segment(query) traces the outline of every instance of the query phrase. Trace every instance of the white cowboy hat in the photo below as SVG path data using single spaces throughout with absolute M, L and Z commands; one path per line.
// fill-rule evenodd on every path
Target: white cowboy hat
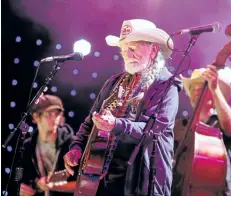
M 221 90 L 226 100 L 229 100 L 231 96 L 231 69 L 227 67 L 226 68 L 218 70 L 218 83 Z M 190 88 L 190 87 L 193 83 L 198 82 L 205 82 L 201 75 L 206 69 L 205 68 L 201 68 L 199 69 L 195 69 L 192 73 L 190 78 L 183 77 L 181 74 L 180 77 L 183 83 L 184 88 L 187 93 L 187 94 L 191 99 Z
M 157 28 L 155 24 L 147 20 L 141 19 L 134 19 L 132 20 L 127 20 L 123 22 L 121 30 L 120 37 L 118 37 L 110 35 L 106 37 L 106 41 L 109 46 L 116 46 L 120 47 L 121 44 L 134 41 L 145 41 L 149 42 L 158 43 L 163 53 L 166 58 L 170 56 L 172 52 L 172 50 L 168 48 L 167 43 L 169 36 L 166 32 L 161 29 Z M 169 39 L 169 45 L 173 50 L 173 43 L 172 39 Z

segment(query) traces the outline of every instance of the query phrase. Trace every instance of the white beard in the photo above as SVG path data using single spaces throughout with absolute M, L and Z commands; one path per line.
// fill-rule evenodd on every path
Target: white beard
M 131 63 L 125 64 L 125 71 L 133 75 L 136 73 L 138 73 L 144 71 L 147 67 L 147 65 L 145 64 L 141 64 L 141 65 L 137 62 L 138 63 L 134 62 L 136 63 Z

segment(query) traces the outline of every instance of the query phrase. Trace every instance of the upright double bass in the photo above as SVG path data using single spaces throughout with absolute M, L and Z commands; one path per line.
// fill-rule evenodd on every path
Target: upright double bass
M 176 187 L 176 190 L 179 190 L 178 195 L 188 196 L 205 195 L 213 196 L 216 195 L 221 195 L 224 190 L 225 186 L 225 181 L 227 169 L 227 155 L 226 149 L 224 145 L 222 133 L 219 129 L 210 126 L 199 121 L 200 108 L 204 105 L 202 98 L 207 94 L 208 88 L 207 82 L 206 81 L 202 90 L 201 94 L 194 111 L 192 117 L 189 122 L 186 129 L 186 133 L 184 139 L 180 144 L 176 152 L 175 156 L 176 162 L 174 166 L 174 176 L 180 179 L 180 181 Z M 219 69 L 223 68 L 225 64 L 227 59 L 231 56 L 231 42 L 230 42 L 224 46 L 217 55 L 214 63 L 212 64 Z

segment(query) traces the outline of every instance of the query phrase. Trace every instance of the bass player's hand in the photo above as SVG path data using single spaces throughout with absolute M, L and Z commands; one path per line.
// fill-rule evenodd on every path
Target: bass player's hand
M 77 166 L 78 164 L 78 162 L 81 156 L 81 151 L 76 149 L 75 149 L 73 150 L 72 150 L 65 154 L 63 158 L 64 158 L 65 167 L 68 172 L 73 176 L 74 174 L 74 170 L 71 168 Z
M 215 92 L 218 87 L 219 89 L 218 80 L 218 72 L 215 66 L 211 65 L 208 65 L 206 69 L 202 74 L 202 77 L 206 80 L 208 81 L 208 86 L 211 92 L 211 93 Z

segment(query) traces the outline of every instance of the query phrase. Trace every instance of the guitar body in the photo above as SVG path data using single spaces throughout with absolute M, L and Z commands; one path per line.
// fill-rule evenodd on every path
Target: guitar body
M 227 169 L 227 162 L 226 151 L 220 130 L 211 127 L 198 121 L 196 125 L 196 130 L 189 133 L 184 143 L 187 144 L 186 151 L 179 155 L 178 162 L 176 169 L 177 173 L 179 173 L 182 178 L 181 183 L 177 186 L 181 188 L 181 195 L 186 196 L 195 196 L 200 195 L 207 196 L 222 195 L 223 190 L 225 186 L 225 180 Z
M 108 154 L 110 153 L 116 139 L 114 135 L 109 132 L 97 129 L 95 125 L 93 125 L 92 129 L 90 134 L 83 154 L 81 160 L 77 177 L 77 185 L 75 190 L 74 195 L 79 196 L 95 196 L 97 192 L 99 184 L 101 179 L 105 176 L 107 169 L 105 171 L 104 167 L 109 165 L 111 160 L 112 155 Z M 119 79 L 110 94 L 108 98 L 104 100 L 99 113 L 103 114 L 105 110 L 115 111 L 117 106 L 119 106 L 119 101 L 117 97 L 119 89 L 119 85 L 126 81 L 129 75 L 125 75 Z M 131 90 L 130 94 L 134 93 Z
M 86 147 L 84 156 L 81 161 L 79 168 L 79 170 L 77 180 L 77 187 L 75 192 L 74 195 L 79 196 L 95 196 L 98 189 L 99 183 L 103 172 L 104 162 L 105 164 L 106 153 L 108 146 L 110 138 L 110 133 L 105 131 L 98 130 L 94 127 L 92 130 L 92 134 L 88 142 L 88 146 Z

